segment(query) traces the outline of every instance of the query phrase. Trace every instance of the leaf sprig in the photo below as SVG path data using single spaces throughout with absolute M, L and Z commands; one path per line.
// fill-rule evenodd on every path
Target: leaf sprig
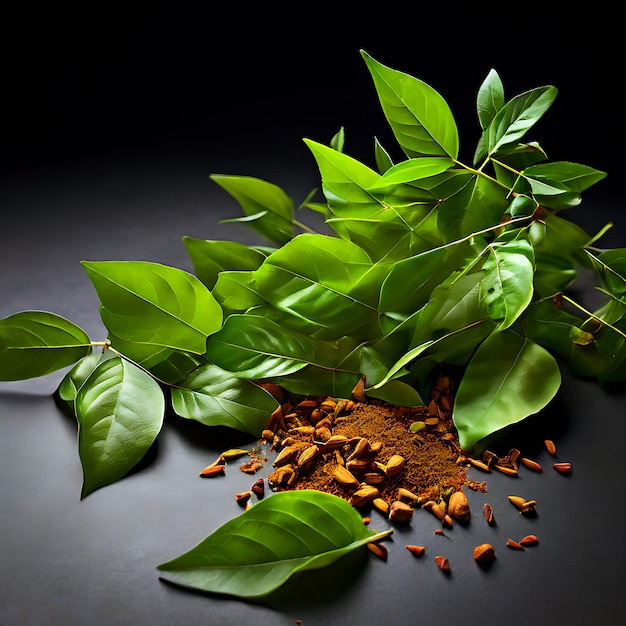
M 77 325 L 52 313 L 26 310 L 0 320 L 0 380 L 15 380 L 41 376 L 73 365 L 56 392 L 77 417 L 84 478 L 82 497 L 121 478 L 148 450 L 162 426 L 167 394 L 174 413 L 209 426 L 222 425 L 258 436 L 278 402 L 256 383 L 269 380 L 296 394 L 347 397 L 360 379 L 366 379 L 365 394 L 399 405 L 419 405 L 442 369 L 453 368 L 460 376 L 453 416 L 463 450 L 478 451 L 487 437 L 544 409 L 560 390 L 562 366 L 579 376 L 596 378 L 601 385 L 626 380 L 626 249 L 603 249 L 596 246 L 604 230 L 592 236 L 562 215 L 581 204 L 583 192 L 604 178 L 607 173 L 574 162 L 551 162 L 540 145 L 525 137 L 552 105 L 558 90 L 549 84 L 506 99 L 501 77 L 492 68 L 477 91 L 476 110 L 481 132 L 471 164 L 460 161 L 457 124 L 443 96 L 421 80 L 386 66 L 361 51 L 383 111 L 402 156 L 396 161 L 376 137 L 372 167 L 346 154 L 343 128 L 326 144 L 305 138 L 321 177 L 321 199 L 314 190 L 298 207 L 278 185 L 252 177 L 220 174 L 210 178 L 240 203 L 244 216 L 230 219 L 247 225 L 268 241 L 266 247 L 183 237 L 195 274 L 156 263 L 121 261 L 82 262 L 101 302 L 100 314 L 109 335 L 104 342 L 92 342 Z M 582 270 L 593 274 L 606 302 L 592 312 L 572 298 L 571 288 Z M 317 234 L 295 217 L 302 209 L 319 213 L 332 234 Z

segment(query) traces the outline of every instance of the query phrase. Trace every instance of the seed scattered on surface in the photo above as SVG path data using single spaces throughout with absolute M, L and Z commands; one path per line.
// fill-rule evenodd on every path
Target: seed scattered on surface
M 531 513 L 535 511 L 536 504 L 536 500 L 527 500 L 520 496 L 511 495 L 507 497 L 510 502 L 520 510 L 520 513 L 526 514 Z
M 494 524 L 495 521 L 494 516 L 493 508 L 487 503 L 485 503 L 483 507 L 483 515 L 490 526 Z
M 486 564 L 492 561 L 495 557 L 495 549 L 491 544 L 487 543 L 483 543 L 478 545 L 474 548 L 473 557 L 476 562 L 480 564 Z
M 422 555 L 425 551 L 425 546 L 417 545 L 405 545 L 406 549 L 414 555 L 418 557 Z
M 537 472 L 541 472 L 543 468 L 542 467 L 539 463 L 533 460 L 526 457 L 522 457 L 521 459 L 521 463 L 527 468 L 533 471 Z
M 215 466 L 214 464 L 207 467 L 200 472 L 200 476 L 205 478 L 218 476 L 219 475 L 224 475 L 225 465 L 221 464 Z
M 467 460 L 472 466 L 485 472 L 490 472 L 490 466 L 485 463 L 479 460 L 468 457 Z
M 464 493 L 461 491 L 457 490 L 450 495 L 448 502 L 447 511 L 450 516 L 455 519 L 466 522 L 470 520 L 471 516 L 471 512 L 468 500 Z
M 390 505 L 389 514 L 389 521 L 395 522 L 404 523 L 408 522 L 412 520 L 413 514 L 414 509 L 407 504 L 401 501 L 395 501 Z
M 512 540 L 514 539 L 509 538 L 508 540 L 507 538 L 506 546 L 512 549 L 519 550 L 524 550 L 524 548 L 519 542 Z
M 258 498 L 263 498 L 265 494 L 265 486 L 264 481 L 263 479 L 259 479 L 252 485 L 251 490 Z
M 534 535 L 527 535 L 518 542 L 522 546 L 527 546 L 536 545 L 538 542 L 538 538 Z
M 368 549 L 375 555 L 381 559 L 387 561 L 388 552 L 387 548 L 383 544 L 374 542 L 368 542 L 367 545 Z
M 371 522 L 371 518 L 367 516 L 362 517 L 364 525 L 369 525 Z
M 517 473 L 517 469 L 510 467 L 494 464 L 493 467 L 500 472 L 507 475 L 512 476 L 517 476 L 518 472 Z
M 245 492 L 239 493 L 235 495 L 235 499 L 238 504 L 242 506 L 245 506 L 249 500 L 251 496 L 252 492 L 251 491 L 247 491 Z
M 439 529 L 435 529 L 434 532 L 435 535 L 444 535 L 444 534 L 443 530 Z
M 556 456 L 557 452 L 556 447 L 553 441 L 547 438 L 544 442 L 546 449 L 551 456 Z
M 564 474 L 568 474 L 572 471 L 572 467 L 571 463 L 567 462 L 562 462 L 560 463 L 556 463 L 553 465 L 554 469 L 560 473 Z
M 434 557 L 435 562 L 439 568 L 443 571 L 447 573 L 449 573 L 451 568 L 448 560 L 445 556 L 438 555 Z

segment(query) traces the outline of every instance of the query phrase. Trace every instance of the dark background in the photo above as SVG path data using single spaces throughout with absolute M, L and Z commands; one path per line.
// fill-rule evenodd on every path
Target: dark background
M 623 245 L 621 158 L 623 139 L 621 80 L 623 57 L 618 16 L 586 6 L 547 16 L 537 7 L 510 9 L 471 6 L 344 8 L 340 16 L 318 7 L 289 6 L 281 11 L 264 7 L 134 9 L 106 4 L 87 9 L 31 8 L 6 11 L 3 17 L 2 90 L 4 104 L 0 180 L 0 318 L 24 309 L 52 310 L 79 324 L 97 341 L 105 338 L 93 289 L 79 264 L 81 259 L 145 259 L 192 269 L 180 237 L 223 238 L 259 243 L 255 234 L 240 225 L 219 224 L 219 219 L 239 215 L 235 203 L 208 178 L 213 172 L 257 176 L 282 186 L 298 204 L 318 181 L 316 165 L 301 138 L 327 142 L 342 125 L 346 130 L 345 152 L 371 165 L 374 135 L 396 153 L 359 48 L 383 63 L 426 81 L 448 101 L 460 129 L 462 157 L 469 161 L 480 133 L 474 107 L 477 89 L 491 67 L 500 73 L 507 97 L 550 83 L 560 90 L 554 105 L 526 138 L 539 141 L 551 160 L 571 160 L 608 172 L 608 177 L 584 195 L 583 204 L 570 212 L 573 219 L 592 231 L 612 220 L 616 225 L 604 239 L 607 245 Z M 395 531 L 388 563 L 374 560 L 295 581 L 267 607 L 186 592 L 158 582 L 155 566 L 183 552 L 240 511 L 231 496 L 249 487 L 247 477 L 230 471 L 227 482 L 207 483 L 196 476 L 228 443 L 173 420 L 165 426 L 150 464 L 140 472 L 79 502 L 81 479 L 74 424 L 56 408 L 50 396 L 63 374 L 57 373 L 41 379 L 0 384 L 0 623 L 9 625 L 158 624 L 314 624 L 447 623 L 568 624 L 615 623 L 622 612 L 622 565 L 626 552 L 619 521 L 626 513 L 620 493 L 626 425 L 623 418 L 623 390 L 608 394 L 592 382 L 564 377 L 563 391 L 538 422 L 532 421 L 513 440 L 547 467 L 543 475 L 524 474 L 516 483 L 501 475 L 488 475 L 489 494 L 470 494 L 475 521 L 468 530 L 456 528 L 442 544 L 433 543 L 434 520 L 420 514 L 411 531 Z M 489 573 L 478 570 L 469 555 L 474 544 L 487 539 L 497 544 L 497 561 Z M 556 439 L 560 460 L 575 463 L 572 477 L 557 475 L 541 445 L 544 435 Z M 505 501 L 510 492 L 538 499 L 539 518 L 525 520 Z M 541 537 L 536 549 L 517 554 L 502 547 L 508 536 L 518 539 L 530 531 Z M 495 506 L 498 525 L 486 533 L 479 511 L 485 497 Z M 439 549 L 452 557 L 453 575 L 443 578 L 431 559 Z M 409 541 L 427 544 L 427 558 L 417 563 L 402 546 Z

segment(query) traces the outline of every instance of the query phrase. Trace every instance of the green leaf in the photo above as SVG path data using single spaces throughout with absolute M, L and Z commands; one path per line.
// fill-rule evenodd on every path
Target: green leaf
M 206 286 L 196 277 L 182 270 L 156 263 L 140 261 L 109 261 L 91 262 L 83 261 L 82 264 L 94 286 L 102 304 L 101 317 L 108 331 L 124 340 L 161 346 L 199 354 L 204 354 L 206 337 L 220 328 L 222 321 L 222 310 Z
M 158 384 L 147 374 L 136 366 L 118 357 L 101 362 L 81 386 L 75 402 L 78 425 L 78 446 L 83 472 L 81 499 L 100 488 L 120 480 L 143 458 L 161 430 L 165 408 L 164 396 Z
M 469 255 L 470 243 L 466 241 L 431 249 L 395 263 L 389 272 L 381 287 L 379 307 L 380 312 L 409 314 L 421 308 L 428 300 L 434 288 L 459 267 L 463 265 Z
M 208 289 L 212 289 L 217 281 L 220 271 L 254 270 L 261 264 L 267 255 L 258 249 L 233 241 L 205 240 L 185 236 L 183 242 L 192 261 L 196 276 L 206 285 Z
M 458 431 L 460 447 L 470 452 L 480 440 L 497 431 L 520 421 L 544 408 L 556 394 L 561 384 L 561 376 L 557 362 L 549 352 L 537 344 L 511 330 L 494 333 L 480 345 L 470 362 L 460 382 L 455 399 L 453 419 Z
M 255 273 L 256 284 L 260 295 L 274 306 L 293 315 L 334 331 L 340 336 L 344 334 L 359 334 L 360 328 L 377 323 L 376 299 L 385 270 L 373 265 L 368 255 L 355 244 L 338 238 L 315 234 L 301 234 L 272 254 Z
M 292 199 L 278 186 L 254 177 L 212 174 L 210 178 L 237 200 L 247 217 L 246 223 L 268 240 L 280 246 L 290 240 L 293 236 L 294 207 Z
M 387 187 L 387 186 L 413 182 L 443 173 L 454 165 L 454 160 L 440 157 L 419 157 L 409 159 L 396 164 L 387 170 L 379 179 L 372 189 Z
M 443 200 L 438 207 L 438 227 L 448 241 L 464 237 L 490 227 L 496 226 L 501 220 L 508 205 L 505 191 L 491 179 L 476 175 L 471 178 L 461 189 Z
M 226 426 L 259 437 L 262 431 L 267 425 L 270 415 L 277 407 L 277 402 L 267 391 L 255 384 L 236 377 L 215 365 L 207 364 L 200 367 L 171 389 L 171 397 L 173 409 L 179 416 L 199 422 L 208 426 Z
M 78 394 L 79 389 L 99 364 L 106 357 L 101 354 L 91 354 L 80 359 L 64 377 L 58 387 L 56 393 L 61 400 L 66 402 L 71 410 L 72 414 L 75 414 L 74 402 Z
M 534 262 L 533 250 L 529 242 L 523 239 L 519 239 L 501 243 L 496 241 L 489 248 L 490 253 L 483 267 L 485 277 L 481 285 L 482 297 L 491 318 L 495 321 L 500 321 L 499 329 L 502 330 L 511 326 L 518 318 L 530 303 L 533 295 L 533 284 Z
M 279 588 L 298 572 L 327 567 L 341 557 L 391 533 L 391 530 L 373 534 L 363 523 L 362 516 L 345 499 L 315 490 L 301 490 L 274 494 L 260 501 L 236 518 L 224 524 L 188 552 L 157 567 L 161 577 L 173 583 L 189 588 L 243 598 L 260 598 Z
M 207 341 L 207 355 L 218 366 L 242 378 L 255 379 L 286 375 L 298 371 L 308 364 L 316 362 L 316 353 L 310 339 L 298 333 L 290 331 L 269 319 L 253 315 L 235 315 L 228 316 L 221 330 L 209 337 Z
M 259 294 L 254 271 L 222 271 L 219 275 L 212 293 L 216 300 L 221 306 L 225 316 L 235 313 L 245 312 L 253 307 L 262 305 L 265 301 L 261 295 Z
M 505 103 L 503 84 L 497 72 L 493 69 L 491 69 L 480 87 L 477 96 L 477 112 L 480 125 L 483 130 L 489 126 L 493 119 Z
M 393 166 L 393 162 L 387 150 L 383 147 L 377 137 L 374 141 L 375 145 L 374 146 L 375 160 L 378 171 L 382 174 L 384 173 Z
M 581 193 L 607 176 L 606 173 L 585 165 L 563 161 L 558 162 L 544 163 L 530 166 L 524 169 L 523 174 L 526 178 L 533 179 L 540 181 L 558 181 L 567 187 L 570 190 L 577 193 Z
M 91 342 L 86 332 L 70 321 L 56 314 L 42 311 L 25 311 L 0 319 L 0 380 L 7 381 L 22 380 L 46 375 L 73 364 L 92 351 Z
M 532 126 L 542 117 L 552 104 L 558 92 L 554 86 L 545 86 L 530 90 L 515 97 L 501 108 L 488 126 L 484 130 L 476 149 L 473 162 L 476 166 L 484 159 L 494 154 L 508 146 L 519 141 Z
M 409 157 L 432 156 L 447 156 L 455 160 L 458 156 L 459 144 L 458 132 L 454 118 L 448 105 L 438 92 L 422 81 L 407 74 L 390 68 L 373 59 L 369 54 L 362 50 L 361 53 L 371 74 L 385 116 L 400 146 Z

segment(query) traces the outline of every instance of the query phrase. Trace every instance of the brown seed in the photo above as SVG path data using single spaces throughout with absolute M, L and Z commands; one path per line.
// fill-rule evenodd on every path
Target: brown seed
M 485 503 L 483 507 L 483 515 L 489 525 L 493 525 L 494 521 L 494 515 L 493 508 L 487 503 Z
M 357 489 L 360 487 L 360 483 L 358 479 L 346 468 L 342 466 L 336 466 L 333 470 L 333 477 L 344 489 L 351 490 Z
M 557 455 L 556 447 L 553 441 L 547 438 L 544 442 L 546 449 L 550 455 L 555 456 Z
M 442 520 L 442 524 L 446 527 L 451 528 L 453 527 L 453 519 L 450 515 L 446 514 Z
M 387 516 L 389 512 L 390 506 L 383 498 L 377 497 L 372 500 L 372 505 L 380 512 L 384 515 Z
M 565 474 L 571 473 L 572 467 L 571 463 L 563 462 L 561 463 L 557 463 L 553 465 L 554 469 L 560 473 Z
M 384 482 L 386 477 L 383 473 L 377 472 L 367 472 L 363 475 L 363 479 L 366 484 L 375 485 L 379 485 Z
M 310 470 L 311 470 L 316 461 L 317 458 L 320 453 L 320 448 L 315 444 L 302 451 L 297 460 L 297 464 L 300 471 L 305 473 Z
M 273 464 L 274 467 L 280 467 L 287 464 L 291 463 L 295 459 L 299 452 L 299 448 L 295 445 L 290 445 L 285 447 L 279 452 L 274 461 Z
M 491 544 L 487 543 L 483 543 L 475 546 L 473 553 L 473 557 L 476 562 L 480 564 L 486 564 L 492 561 L 495 557 L 495 552 L 494 548 Z
M 493 467 L 500 472 L 510 476 L 517 476 L 518 472 L 517 473 L 517 469 L 510 467 L 494 464 Z
M 389 521 L 401 523 L 405 523 L 411 521 L 413 514 L 414 509 L 406 503 L 399 501 L 395 501 L 390 505 L 389 514 Z
M 249 451 L 244 449 L 233 448 L 225 451 L 221 453 L 220 457 L 224 460 L 229 460 L 238 458 L 249 453 Z
M 425 551 L 425 546 L 415 545 L 405 545 L 406 549 L 414 555 L 418 557 L 422 555 Z
M 522 546 L 527 546 L 536 545 L 538 542 L 538 538 L 534 535 L 527 535 L 518 542 Z
M 366 544 L 369 550 L 378 557 L 386 561 L 388 554 L 387 547 L 380 543 L 370 542 Z
M 406 488 L 400 487 L 397 492 L 397 499 L 401 501 L 409 504 L 414 506 L 418 501 L 418 496 Z
M 429 500 L 422 505 L 422 507 L 436 516 L 439 520 L 443 520 L 445 516 L 446 512 L 446 506 L 445 501 L 441 500 L 437 502 L 433 500 Z
M 368 485 L 364 485 L 354 492 L 351 497 L 350 502 L 352 506 L 356 508 L 360 508 L 371 502 L 380 495 L 378 489 L 373 486 Z
M 479 460 L 469 457 L 465 458 L 472 466 L 485 472 L 490 472 L 490 467 L 485 463 Z
M 542 466 L 537 462 L 526 457 L 522 457 L 521 459 L 521 463 L 527 468 L 533 471 L 537 472 L 541 472 L 542 470 Z
M 235 495 L 236 502 L 241 506 L 245 506 L 249 499 L 250 499 L 252 493 L 251 491 L 247 491 L 245 492 L 239 493 Z
M 371 522 L 371 518 L 369 516 L 365 516 L 362 518 L 363 520 L 364 525 L 369 525 Z
M 259 479 L 252 485 L 251 490 L 256 496 L 260 498 L 264 497 L 265 491 L 265 486 L 264 481 L 263 479 Z
M 509 538 L 508 540 L 507 538 L 506 546 L 512 549 L 520 550 L 524 550 L 524 547 L 519 543 Z
M 444 534 L 443 530 L 439 529 L 435 529 L 434 532 L 435 535 L 444 535 Z
M 437 555 L 434 559 L 438 567 L 443 571 L 447 573 L 450 572 L 450 565 L 448 559 L 443 556 L 439 555 Z
M 405 459 L 401 455 L 393 454 L 386 463 L 385 468 L 385 473 L 389 476 L 395 476 L 403 470 L 405 466 Z
M 519 496 L 507 496 L 508 500 L 515 506 L 520 510 L 520 512 L 525 514 L 534 512 L 536 505 L 536 500 L 527 500 Z
M 467 498 L 462 491 L 459 490 L 452 493 L 448 501 L 447 510 L 448 514 L 458 520 L 468 522 L 472 516 Z
M 348 437 L 341 435 L 333 435 L 323 444 L 324 451 L 328 451 L 340 448 L 348 443 Z
M 202 477 L 212 477 L 224 474 L 225 465 L 221 464 L 217 465 L 212 464 L 201 471 L 199 475 Z

